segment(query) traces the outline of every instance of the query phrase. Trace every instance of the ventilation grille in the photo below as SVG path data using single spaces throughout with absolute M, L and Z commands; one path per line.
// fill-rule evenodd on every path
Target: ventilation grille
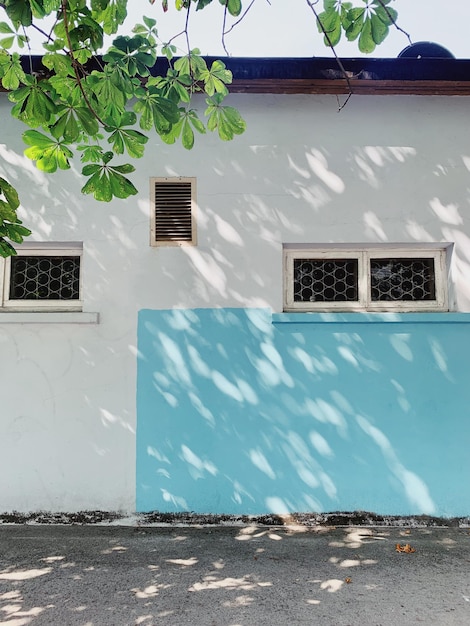
M 191 182 L 171 181 L 155 181 L 154 193 L 155 211 L 155 228 L 154 235 L 156 243 L 178 243 L 183 242 L 192 243 L 194 239 L 193 226 L 192 203 L 192 196 L 193 186 Z

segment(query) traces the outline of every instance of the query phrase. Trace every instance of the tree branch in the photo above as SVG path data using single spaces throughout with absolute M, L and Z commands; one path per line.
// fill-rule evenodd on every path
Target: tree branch
M 70 37 L 67 13 L 67 0 L 62 0 L 62 9 L 64 25 L 69 51 L 76 80 L 85 102 L 89 110 L 102 126 L 106 126 L 104 122 L 100 117 L 91 104 L 83 86 L 79 70 L 79 64 L 81 66 L 74 56 Z
M 320 27 L 328 43 L 328 45 L 332 51 L 337 64 L 347 84 L 349 92 L 348 96 L 345 101 L 341 106 L 338 101 L 339 111 L 346 105 L 353 93 L 352 83 L 351 82 L 348 74 L 344 67 L 343 63 L 337 54 L 335 48 L 327 31 L 324 27 L 322 23 L 316 10 L 314 5 L 317 4 L 318 0 L 306 0 L 307 4 L 310 8 L 315 16 L 316 20 Z

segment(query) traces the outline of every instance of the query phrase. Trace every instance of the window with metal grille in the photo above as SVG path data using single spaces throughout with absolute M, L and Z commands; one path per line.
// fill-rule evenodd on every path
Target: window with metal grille
M 196 223 L 195 218 L 196 196 L 196 178 L 151 178 L 151 202 L 152 206 L 151 221 L 151 245 L 156 246 L 196 245 Z
M 358 264 L 357 259 L 330 259 L 326 260 L 305 258 L 307 259 L 294 259 L 294 302 L 321 302 L 354 301 L 358 300 Z
M 385 259 L 370 259 L 371 291 L 371 301 L 432 301 L 436 299 L 436 288 L 434 258 L 387 258 Z
M 80 244 L 75 244 L 65 247 L 61 243 L 59 247 L 52 245 L 30 244 L 17 248 L 18 255 L 4 260 L 1 277 L 3 284 L 1 306 L 6 309 L 31 310 L 37 309 L 42 310 L 48 309 L 55 310 L 81 310 L 82 305 L 81 300 L 80 277 L 82 248 Z
M 387 246 L 380 249 L 346 249 L 342 246 L 326 248 L 303 246 L 299 248 L 284 246 L 284 311 L 324 311 L 357 309 L 375 311 L 400 310 L 404 311 L 423 310 L 445 310 L 447 306 L 447 269 L 446 250 L 448 245 L 398 249 Z

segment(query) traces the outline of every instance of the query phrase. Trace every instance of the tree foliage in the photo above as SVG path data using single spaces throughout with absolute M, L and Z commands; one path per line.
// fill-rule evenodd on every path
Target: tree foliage
M 395 9 L 390 6 L 392 0 L 362 0 L 362 5 L 355 7 L 351 2 L 340 0 L 324 0 L 324 10 L 317 17 L 318 32 L 323 33 L 325 44 L 333 47 L 339 43 L 343 31 L 348 41 L 358 41 L 359 50 L 364 53 L 372 53 L 379 44 L 383 42 L 388 34 L 390 26 L 396 23 L 397 13 Z
M 5 20 L 0 23 L 0 81 L 12 103 L 11 114 L 29 127 L 23 134 L 26 156 L 33 160 L 38 168 L 47 173 L 70 169 L 73 158 L 80 158 L 85 182 L 81 191 L 107 203 L 114 198 L 126 198 L 138 192 L 128 176 L 136 168 L 125 160 L 142 158 L 151 131 L 169 145 L 179 140 L 186 149 L 192 149 L 197 133 L 217 132 L 221 140 L 227 141 L 244 132 L 246 123 L 235 108 L 223 104 L 233 76 L 220 59 L 208 66 L 197 48 L 190 48 L 187 29 L 181 34 L 187 43 L 186 53 L 178 57 L 174 39 L 166 42 L 159 40 L 156 19 L 146 16 L 127 34 L 120 33 L 127 14 L 129 0 L 0 0 Z M 390 25 L 396 21 L 396 12 L 389 6 L 392 0 L 359 0 L 359 7 L 340 0 L 324 0 L 322 13 L 316 11 L 317 0 L 306 0 L 313 12 L 326 44 L 333 47 L 344 33 L 348 40 L 357 40 L 361 51 L 370 52 L 386 37 Z M 9 182 L 0 177 L 0 256 L 15 254 L 13 244 L 20 243 L 31 233 L 18 219 L 19 195 Z M 44 36 L 43 73 L 35 73 L 27 61 L 30 30 L 39 31 Z M 218 0 L 225 17 L 242 18 L 252 6 L 253 0 L 244 7 L 242 0 Z M 174 0 L 172 7 L 180 11 L 202 10 L 214 0 Z M 191 104 L 193 94 L 204 94 L 206 101 L 205 120 Z M 152 72 L 158 56 L 167 60 L 166 72 L 154 77 Z M 112 45 L 102 54 L 104 35 L 115 36 Z M 168 0 L 160 0 L 164 11 L 169 9 Z M 25 55 L 18 54 L 17 49 L 24 49 Z

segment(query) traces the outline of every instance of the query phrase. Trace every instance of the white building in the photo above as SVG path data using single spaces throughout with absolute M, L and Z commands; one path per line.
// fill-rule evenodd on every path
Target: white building
M 355 93 L 338 113 L 346 86 L 329 59 L 265 61 L 228 59 L 236 80 L 230 101 L 247 120 L 247 133 L 226 144 L 211 134 L 199 137 L 192 152 L 151 139 L 134 178 L 139 196 L 105 205 L 79 193 L 83 183 L 79 171 L 44 176 L 23 154 L 20 123 L 8 117 L 10 104 L 5 93 L 0 98 L 3 120 L 0 173 L 20 190 L 23 220 L 35 233 L 13 261 L 0 261 L 3 296 L 0 311 L 0 511 L 182 511 L 259 514 L 264 512 L 362 510 L 391 515 L 422 514 L 460 516 L 469 514 L 470 381 L 467 363 L 470 352 L 470 61 L 415 59 L 345 61 Z M 167 193 L 186 216 L 183 242 L 155 245 L 166 234 L 154 215 L 168 217 Z M 49 297 L 30 300 L 28 271 L 46 282 Z M 56 271 L 63 283 L 49 299 Z

